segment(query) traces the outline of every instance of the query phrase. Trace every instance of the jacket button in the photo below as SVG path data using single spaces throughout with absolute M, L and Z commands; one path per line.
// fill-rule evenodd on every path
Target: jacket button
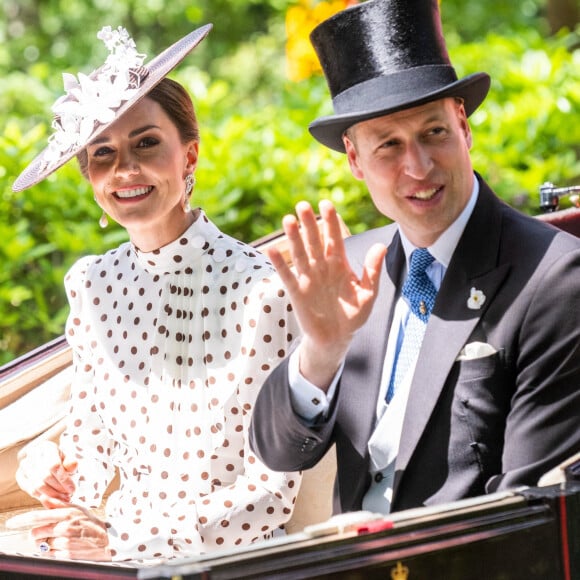
M 375 474 L 374 479 L 376 483 L 380 483 L 384 478 L 383 474 L 380 472 L 379 472 Z

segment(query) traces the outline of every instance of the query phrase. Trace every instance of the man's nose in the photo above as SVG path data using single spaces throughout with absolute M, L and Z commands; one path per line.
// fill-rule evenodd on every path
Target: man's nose
M 428 148 L 420 143 L 412 142 L 407 145 L 404 162 L 405 166 L 405 172 L 410 176 L 416 179 L 424 179 L 429 173 L 433 167 L 434 164 L 429 151 Z

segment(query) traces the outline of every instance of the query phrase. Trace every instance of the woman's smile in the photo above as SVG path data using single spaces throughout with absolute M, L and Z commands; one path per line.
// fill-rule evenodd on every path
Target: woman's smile
M 153 189 L 153 186 L 137 186 L 139 187 L 125 188 L 116 190 L 112 195 L 118 199 L 127 200 L 133 200 L 137 201 L 137 197 L 138 198 L 142 199 L 150 194 Z

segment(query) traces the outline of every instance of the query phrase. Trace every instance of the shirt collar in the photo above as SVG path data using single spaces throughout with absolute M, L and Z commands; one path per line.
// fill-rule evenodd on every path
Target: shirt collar
M 479 182 L 475 177 L 472 192 L 469 200 L 462 212 L 457 218 L 439 237 L 428 249 L 431 254 L 444 268 L 448 267 L 456 247 L 476 204 L 479 192 Z M 417 248 L 413 245 L 399 227 L 399 232 L 405 253 L 408 268 L 411 253 Z

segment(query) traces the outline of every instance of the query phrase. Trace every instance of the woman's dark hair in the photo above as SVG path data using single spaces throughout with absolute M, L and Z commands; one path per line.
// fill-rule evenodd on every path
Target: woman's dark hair
M 194 107 L 191 99 L 184 87 L 172 79 L 164 78 L 152 89 L 145 96 L 159 104 L 171 120 L 178 130 L 182 143 L 187 143 L 200 140 L 199 129 Z M 88 179 L 88 158 L 85 148 L 76 155 L 78 160 L 81 172 L 84 177 Z

